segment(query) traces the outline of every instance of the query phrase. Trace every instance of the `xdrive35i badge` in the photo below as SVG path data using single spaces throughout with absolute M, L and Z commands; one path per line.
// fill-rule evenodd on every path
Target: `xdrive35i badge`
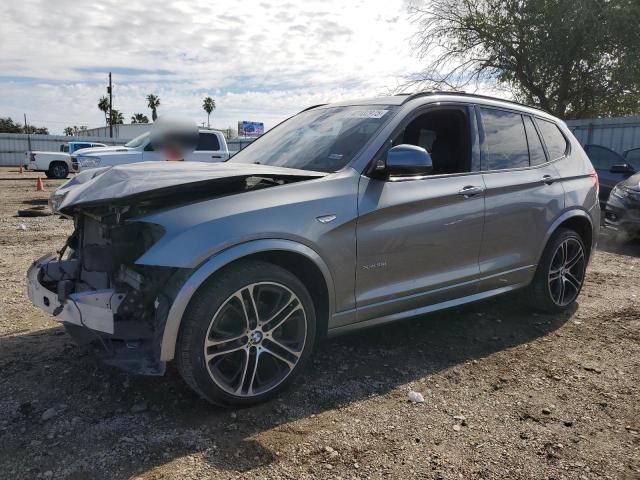
M 386 267 L 388 262 L 384 261 L 380 261 L 375 263 L 366 265 L 362 265 L 361 268 L 364 270 L 369 270 Z

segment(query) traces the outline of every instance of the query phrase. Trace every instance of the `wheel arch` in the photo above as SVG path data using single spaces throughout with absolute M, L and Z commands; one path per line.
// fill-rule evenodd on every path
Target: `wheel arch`
M 233 246 L 211 257 L 194 270 L 181 287 L 173 301 L 168 313 L 161 342 L 160 357 L 162 361 L 173 360 L 182 317 L 198 288 L 212 275 L 236 262 L 248 259 L 259 259 L 277 264 L 290 271 L 300 279 L 310 291 L 313 300 L 318 322 L 318 332 L 321 336 L 326 333 L 329 315 L 334 311 L 334 289 L 332 276 L 327 265 L 316 251 L 305 245 L 290 240 L 278 239 L 261 239 Z
M 581 209 L 573 209 L 563 213 L 554 221 L 548 230 L 542 243 L 542 247 L 538 253 L 538 264 L 552 234 L 560 228 L 568 228 L 577 232 L 582 238 L 587 249 L 587 262 L 590 257 L 594 241 L 594 226 L 590 216 L 587 212 Z

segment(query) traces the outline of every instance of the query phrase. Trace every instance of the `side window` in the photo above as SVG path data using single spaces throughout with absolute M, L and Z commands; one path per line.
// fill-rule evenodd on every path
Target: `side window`
M 483 169 L 488 170 L 496 170 L 523 167 L 529 167 L 529 154 L 523 120 L 520 114 L 495 109 L 481 108 L 481 114 L 483 122 L 488 154 L 488 161 L 483 162 Z
M 79 143 L 81 144 L 76 144 L 75 149 L 75 150 L 86 149 L 84 148 L 89 148 L 91 145 L 87 143 Z
M 144 148 L 144 151 L 150 152 L 148 151 L 154 151 L 154 149 L 150 141 Z
M 526 130 L 530 161 L 531 166 L 541 165 L 547 161 L 543 146 L 535 127 L 532 118 L 528 116 L 524 116 L 525 130 Z
M 216 151 L 220 150 L 220 145 L 216 134 L 208 133 L 200 133 L 199 135 L 198 144 L 196 150 L 199 151 Z
M 640 148 L 636 148 L 626 152 L 624 155 L 624 158 L 628 164 L 632 166 L 635 170 L 640 170 Z
M 392 145 L 407 144 L 422 147 L 430 153 L 433 164 L 433 174 L 442 174 L 465 173 L 471 170 L 468 109 L 459 107 L 443 107 L 427 111 L 409 122 L 401 133 L 393 139 Z
M 588 145 L 584 148 L 587 155 L 595 168 L 604 170 L 608 170 L 615 164 L 620 164 L 625 163 L 623 158 L 615 152 L 605 147 L 597 145 Z
M 539 127 L 550 157 L 550 160 L 554 160 L 565 155 L 568 146 L 566 139 L 558 127 L 558 126 L 551 122 L 545 120 L 537 119 L 537 123 Z

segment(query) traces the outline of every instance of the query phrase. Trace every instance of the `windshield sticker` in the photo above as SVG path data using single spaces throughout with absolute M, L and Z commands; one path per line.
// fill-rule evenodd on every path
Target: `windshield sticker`
M 347 113 L 346 118 L 367 118 L 378 119 L 383 117 L 389 110 L 354 110 Z

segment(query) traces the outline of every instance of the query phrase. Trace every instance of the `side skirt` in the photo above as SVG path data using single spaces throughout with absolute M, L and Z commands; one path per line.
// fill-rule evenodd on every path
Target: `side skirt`
M 523 282 L 490 290 L 460 298 L 430 305 L 397 313 L 381 317 L 363 321 L 329 329 L 326 336 L 331 337 L 336 336 L 363 328 L 372 327 L 400 320 L 454 307 L 488 298 L 505 293 L 527 286 L 528 282 Z

